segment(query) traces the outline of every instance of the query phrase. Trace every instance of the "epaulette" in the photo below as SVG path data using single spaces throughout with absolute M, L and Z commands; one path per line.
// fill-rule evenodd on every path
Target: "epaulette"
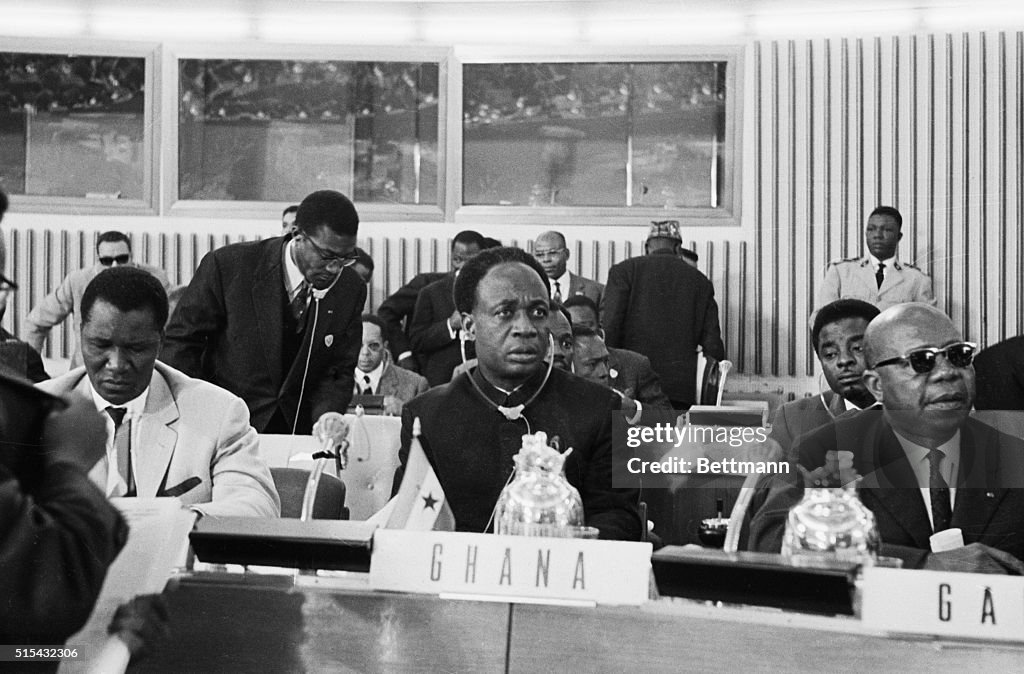
M 828 266 L 838 265 L 838 264 L 850 262 L 858 262 L 863 258 L 855 257 L 850 258 L 837 259 L 831 261 Z
M 903 267 L 924 273 L 920 268 L 915 265 L 909 263 L 903 262 L 898 263 Z

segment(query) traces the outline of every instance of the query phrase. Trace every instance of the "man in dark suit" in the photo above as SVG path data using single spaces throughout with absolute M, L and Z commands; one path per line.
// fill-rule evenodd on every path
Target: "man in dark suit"
M 346 409 L 353 393 L 353 374 L 361 342 L 361 313 L 366 297 L 366 286 L 349 265 L 357 259 L 354 253 L 359 220 L 354 205 L 341 193 L 325 190 L 309 194 L 300 205 L 291 236 L 225 246 L 205 256 L 168 325 L 162 360 L 191 376 L 206 379 L 241 397 L 249 407 L 252 425 L 262 433 L 311 433 L 313 422 L 326 411 Z
M 829 304 L 817 312 L 812 329 L 812 344 L 821 364 L 825 379 L 831 389 L 816 396 L 802 398 L 782 405 L 773 416 L 770 437 L 774 438 L 788 454 L 793 449 L 795 440 L 805 433 L 824 425 L 848 411 L 866 408 L 876 402 L 861 380 L 866 367 L 863 343 L 865 330 L 872 319 L 879 314 L 878 308 L 864 301 L 855 299 L 842 299 Z M 796 454 L 789 454 L 790 460 L 797 460 Z
M 607 347 L 604 332 L 599 323 L 599 311 L 597 305 L 588 297 L 577 295 L 567 300 L 565 304 L 573 326 L 581 326 L 594 331 L 603 343 L 607 353 L 607 363 L 609 383 L 615 390 L 622 392 L 632 391 L 629 395 L 644 405 L 654 409 L 671 409 L 671 404 L 662 389 L 658 376 L 651 366 L 649 358 L 633 351 Z
M 611 355 L 599 333 L 584 325 L 573 324 L 574 347 L 573 352 L 573 370 L 577 375 L 611 388 L 622 398 L 624 411 L 628 420 L 643 409 L 671 409 L 671 406 L 646 358 L 628 351 L 620 351 L 614 367 L 612 366 Z
M 884 554 L 901 557 L 905 567 L 1021 574 L 1024 570 L 1024 495 L 1024 443 L 969 417 L 974 395 L 973 344 L 965 343 L 951 320 L 929 304 L 911 303 L 885 309 L 868 327 L 865 338 L 868 367 L 864 374 L 865 385 L 882 406 L 854 414 L 810 433 L 798 443 L 801 473 L 769 481 L 763 504 L 751 521 L 751 547 L 764 551 L 779 551 L 788 510 L 801 499 L 805 480 L 820 479 L 831 485 L 834 478 L 823 471 L 828 451 L 850 451 L 853 455 L 853 467 L 862 478 L 857 493 L 876 518 Z M 960 528 L 965 546 L 942 552 L 930 552 L 930 535 L 951 528 Z
M 977 410 L 1024 410 L 1024 336 L 1017 336 L 992 345 L 979 353 L 974 362 L 977 379 L 977 395 L 975 406 Z
M 477 231 L 465 230 L 457 234 L 453 240 L 450 255 L 450 272 L 426 272 L 418 274 L 383 302 L 377 310 L 377 314 L 385 323 L 387 327 L 386 335 L 394 361 L 404 368 L 419 373 L 421 364 L 415 357 L 409 337 L 409 333 L 418 296 L 426 286 L 458 271 L 466 261 L 485 247 L 483 238 Z
M 602 303 L 604 286 L 596 281 L 568 272 L 567 265 L 570 255 L 564 235 L 556 231 L 542 233 L 535 241 L 533 254 L 543 268 L 550 282 L 550 296 L 553 301 L 563 303 L 571 297 L 582 296 L 589 297 L 599 308 Z
M 611 414 L 619 409 L 619 398 L 607 389 L 556 368 L 549 372 L 545 359 L 549 349 L 549 291 L 543 270 L 533 257 L 517 248 L 498 248 L 483 252 L 464 266 L 455 284 L 456 304 L 462 314 L 464 328 L 477 342 L 478 367 L 444 386 L 435 388 L 408 403 L 403 411 L 401 466 L 396 474 L 395 490 L 399 485 L 409 453 L 414 420 L 419 419 L 422 431 L 419 439 L 452 508 L 458 530 L 481 532 L 490 529 L 492 510 L 513 469 L 512 457 L 520 450 L 523 434 L 543 431 L 559 442 L 561 449 L 574 448 L 565 463 L 565 476 L 581 493 L 587 525 L 598 528 L 602 538 L 639 540 L 641 525 L 636 506 L 636 491 L 611 488 Z
M 452 294 L 456 276 L 464 264 L 482 249 L 483 239 L 477 232 L 465 231 L 457 235 L 453 248 L 453 271 L 422 289 L 416 300 L 416 304 L 409 327 L 409 340 L 421 373 L 425 376 L 432 387 L 451 381 L 453 369 L 463 362 L 462 351 L 462 318 L 453 301 Z M 473 344 L 467 344 L 466 359 L 474 357 Z
M 696 400 L 697 346 L 702 347 L 704 356 L 721 360 L 725 357 L 713 287 L 707 277 L 679 257 L 678 253 L 682 240 L 675 220 L 652 225 L 646 245 L 647 255 L 624 260 L 610 269 L 606 288 L 603 318 L 606 342 L 609 347 L 629 349 L 647 356 L 661 381 L 662 388 L 676 409 L 688 409 Z

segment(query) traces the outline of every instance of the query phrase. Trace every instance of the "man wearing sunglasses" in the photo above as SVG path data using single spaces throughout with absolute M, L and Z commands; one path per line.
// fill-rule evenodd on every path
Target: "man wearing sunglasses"
M 75 342 L 71 352 L 71 369 L 84 364 L 78 339 L 81 332 L 80 306 L 82 297 L 87 286 L 99 273 L 108 268 L 127 265 L 134 266 L 148 272 L 158 279 L 167 291 L 172 289 L 165 272 L 159 268 L 133 261 L 130 242 L 127 236 L 119 231 L 108 231 L 99 235 L 96 245 L 97 260 L 93 266 L 73 271 L 66 276 L 55 290 L 41 300 L 30 312 L 26 318 L 25 340 L 37 351 L 42 353 L 43 346 L 52 328 L 60 324 L 71 314 L 73 319 L 72 332 Z
M 338 191 L 324 190 L 312 193 L 301 202 L 289 236 L 229 245 L 206 254 L 179 301 L 168 325 L 162 360 L 187 374 L 215 383 L 242 398 L 249 407 L 252 425 L 261 433 L 309 434 L 316 419 L 327 411 L 346 410 L 352 397 L 355 370 L 362 341 L 361 316 L 368 288 L 351 266 L 360 259 L 356 247 L 359 218 L 353 203 Z
M 910 303 L 888 308 L 870 323 L 865 334 L 865 386 L 881 405 L 835 421 L 801 438 L 797 444 L 801 474 L 768 481 L 768 492 L 751 525 L 751 547 L 766 552 L 779 549 L 788 511 L 801 498 L 805 481 L 820 473 L 829 451 L 850 451 L 853 455 L 853 467 L 860 478 L 858 496 L 875 515 L 882 542 L 881 554 L 902 558 L 905 568 L 1024 574 L 1024 470 L 1024 442 L 969 417 L 975 396 L 974 344 L 965 341 L 952 321 L 937 309 L 926 304 Z M 930 536 L 959 528 L 964 546 L 932 553 Z M 829 487 L 835 482 L 828 474 L 823 478 Z

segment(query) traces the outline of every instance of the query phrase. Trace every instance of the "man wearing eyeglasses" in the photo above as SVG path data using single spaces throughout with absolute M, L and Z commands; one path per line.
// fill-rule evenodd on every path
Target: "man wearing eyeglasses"
M 353 203 L 338 191 L 324 190 L 312 193 L 301 202 L 289 236 L 229 245 L 206 254 L 183 294 L 168 325 L 162 360 L 187 374 L 210 381 L 241 397 L 249 407 L 252 425 L 261 433 L 310 434 L 314 420 L 327 411 L 346 410 L 353 394 L 353 375 L 362 341 L 361 315 L 368 288 L 351 266 L 359 259 L 356 247 L 359 218 Z
M 133 261 L 130 241 L 126 235 L 119 231 L 108 231 L 99 235 L 96 245 L 97 262 L 90 267 L 73 271 L 67 275 L 53 292 L 43 298 L 30 312 L 26 318 L 25 341 L 40 353 L 52 328 L 60 324 L 71 314 L 73 319 L 72 332 L 75 342 L 71 352 L 71 369 L 84 364 L 78 339 L 81 331 L 80 307 L 82 295 L 90 282 L 103 270 L 116 266 L 131 265 L 147 271 L 159 280 L 168 293 L 172 287 L 165 272 L 159 268 Z
M 0 326 L 0 364 L 9 370 L 35 382 L 43 381 L 49 378 L 38 352 L 6 330 Z M 8 296 L 19 289 L 17 283 L 5 275 L 6 269 L 6 245 L 1 235 L 0 238 L 0 320 L 5 315 L 7 306 Z M 7 208 L 8 201 L 6 195 L 0 190 L 0 220 Z
M 558 231 L 549 231 L 540 235 L 534 243 L 534 256 L 541 265 L 550 281 L 551 287 L 551 300 L 562 303 L 573 297 L 582 295 L 588 297 L 600 308 L 605 287 L 598 282 L 579 276 L 568 271 L 567 265 L 570 255 L 564 236 Z
M 828 452 L 847 451 L 853 454 L 853 468 L 860 477 L 858 496 L 875 515 L 882 542 L 881 554 L 902 558 L 905 568 L 1024 574 L 1024 470 L 1024 442 L 969 417 L 975 396 L 974 344 L 965 341 L 951 320 L 932 306 L 912 302 L 887 309 L 870 323 L 865 334 L 865 387 L 882 405 L 838 420 L 803 437 L 796 445 L 802 474 L 770 481 L 764 504 L 751 523 L 751 546 L 762 551 L 779 551 L 788 511 L 801 498 L 805 481 L 832 487 L 837 479 L 824 468 Z M 953 549 L 935 552 L 930 537 L 941 532 L 956 539 Z

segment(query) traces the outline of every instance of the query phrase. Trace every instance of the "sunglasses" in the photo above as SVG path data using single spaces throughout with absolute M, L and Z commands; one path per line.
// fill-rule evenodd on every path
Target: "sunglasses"
M 919 374 L 925 374 L 930 372 L 935 368 L 939 354 L 944 355 L 951 365 L 960 368 L 964 368 L 970 366 L 977 351 L 977 345 L 969 342 L 959 342 L 941 349 L 935 348 L 926 348 L 915 350 L 905 355 L 884 360 L 875 364 L 874 368 L 897 364 L 909 364 L 914 371 Z
M 119 265 L 126 265 L 130 259 L 130 254 L 122 254 L 115 256 L 101 256 L 98 261 L 104 266 L 110 266 L 115 262 Z

